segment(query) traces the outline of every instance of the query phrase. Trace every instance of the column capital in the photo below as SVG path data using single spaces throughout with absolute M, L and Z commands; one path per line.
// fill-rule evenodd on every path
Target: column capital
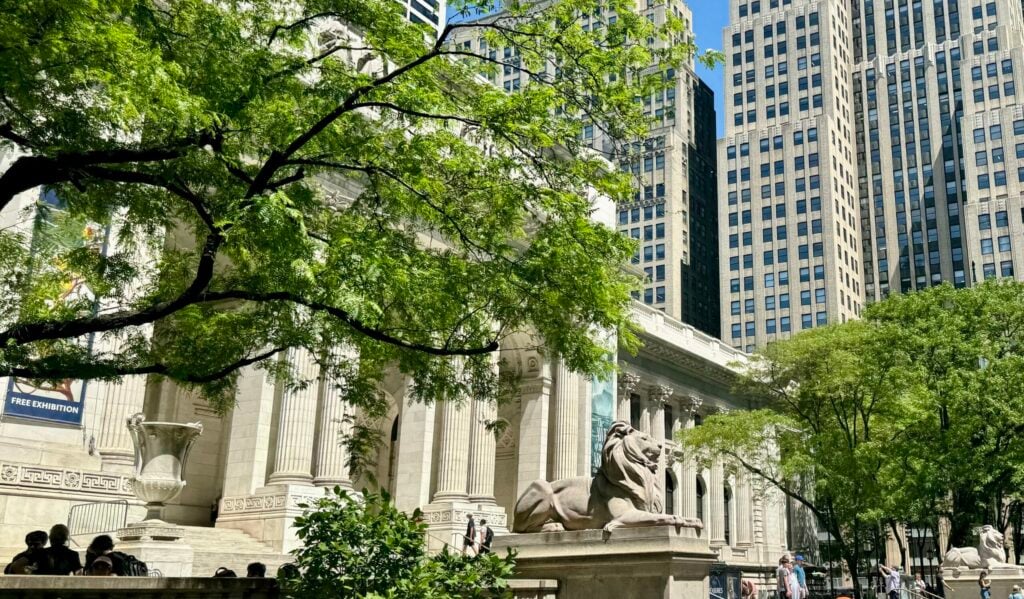
M 665 404 L 672 395 L 674 391 L 672 387 L 667 385 L 651 385 L 648 389 L 648 396 L 651 401 L 661 404 Z
M 693 415 L 700 411 L 703 404 L 703 399 L 697 395 L 689 394 L 683 402 L 683 408 Z
M 618 391 L 620 395 L 627 395 L 633 391 L 638 385 L 640 381 L 640 377 L 634 373 L 625 372 L 618 374 L 617 383 Z

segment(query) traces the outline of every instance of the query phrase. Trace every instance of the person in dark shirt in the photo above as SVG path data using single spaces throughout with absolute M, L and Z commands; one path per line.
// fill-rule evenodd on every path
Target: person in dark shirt
M 51 529 L 49 534 L 50 546 L 46 550 L 48 561 L 47 565 L 41 573 L 64 576 L 80 572 L 83 568 L 78 553 L 67 546 L 70 535 L 68 527 L 62 524 L 56 524 Z
M 36 574 L 47 567 L 47 555 L 45 549 L 48 537 L 46 531 L 34 531 L 27 534 L 25 538 L 27 549 L 15 556 L 11 563 L 6 566 L 3 574 Z
M 99 535 L 93 539 L 88 548 L 86 554 L 85 570 L 91 570 L 92 562 L 100 556 L 104 556 L 110 559 L 112 563 L 112 571 L 115 576 L 125 576 L 123 557 L 113 550 L 114 546 L 112 538 L 108 535 Z

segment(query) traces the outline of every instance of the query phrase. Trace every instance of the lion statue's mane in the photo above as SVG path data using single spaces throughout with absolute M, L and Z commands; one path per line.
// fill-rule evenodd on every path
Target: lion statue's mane
M 944 557 L 942 567 L 946 568 L 991 569 L 1006 565 L 1006 552 L 1003 544 L 1004 538 L 1002 534 L 991 525 L 984 525 L 979 533 L 979 543 L 977 548 L 971 547 L 956 547 L 949 550 Z
M 603 529 L 608 532 L 622 526 L 644 526 L 667 525 L 702 527 L 701 521 L 661 513 L 663 506 L 659 472 L 659 460 L 662 450 L 661 444 L 646 434 L 638 431 L 625 422 L 617 421 L 609 428 L 603 448 L 601 468 L 595 477 L 576 477 L 549 482 L 542 480 L 533 481 L 516 503 L 513 532 L 521 533 L 563 530 Z

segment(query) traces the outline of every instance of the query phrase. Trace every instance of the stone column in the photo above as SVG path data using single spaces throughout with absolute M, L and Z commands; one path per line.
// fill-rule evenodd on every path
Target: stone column
M 653 433 L 652 428 L 651 402 L 649 398 L 640 398 L 641 408 L 638 429 L 642 432 L 649 434 Z
M 467 491 L 472 407 L 467 401 L 451 398 L 441 402 L 439 408 L 441 412 L 441 432 L 438 462 L 437 488 L 432 502 L 468 501 Z
M 117 382 L 109 381 L 93 382 L 97 387 L 95 397 L 102 401 L 103 415 L 96 441 L 104 469 L 112 466 L 115 470 L 120 467 L 129 468 L 134 464 L 134 449 L 126 424 L 128 417 L 142 410 L 146 391 L 146 379 L 142 376 L 128 376 Z
M 734 500 L 736 517 L 735 546 L 740 547 L 749 547 L 753 545 L 752 522 L 753 505 L 750 480 L 750 474 L 741 471 L 736 478 L 736 491 Z
M 352 487 L 348 469 L 348 450 L 345 444 L 346 436 L 350 433 L 351 425 L 346 419 L 348 415 L 348 407 L 342 398 L 339 386 L 341 381 L 329 376 L 322 376 L 319 385 L 319 408 L 313 483 L 317 486 L 332 488 L 336 485 L 351 491 Z
M 724 469 L 721 461 L 715 460 L 710 467 L 708 485 L 710 521 L 710 535 L 709 542 L 713 545 L 725 545 L 725 518 L 729 517 L 725 512 L 724 487 Z
M 696 492 L 696 485 L 697 471 L 696 466 L 691 456 L 684 455 L 681 464 L 680 494 L 682 495 L 682 516 L 689 518 L 697 518 L 698 510 Z M 695 417 L 702 405 L 701 397 L 691 395 L 683 401 L 683 427 L 687 429 L 693 428 L 695 423 Z
M 294 379 L 308 382 L 304 387 L 283 390 L 281 397 L 274 468 L 268 480 L 270 485 L 279 484 L 312 485 L 312 462 L 317 412 L 317 398 L 319 391 L 316 381 L 319 369 L 312 354 L 307 350 L 299 348 L 287 351 L 287 358 L 290 363 L 290 370 Z
M 123 470 L 131 469 L 134 464 L 134 448 L 126 423 L 129 416 L 142 411 L 146 392 L 146 376 L 127 376 L 118 381 L 91 381 L 87 387 L 86 394 L 91 401 L 98 402 L 102 408 L 102 418 L 97 432 L 96 447 L 101 457 L 104 469 Z M 114 354 L 119 352 L 123 342 L 111 334 L 99 336 L 96 345 L 99 352 Z
M 649 388 L 649 402 L 652 411 L 651 416 L 651 432 L 653 437 L 660 442 L 668 438 L 666 434 L 664 413 L 665 405 L 673 393 L 673 388 L 663 385 L 656 385 Z
M 427 404 L 411 400 L 413 382 L 406 377 L 402 390 L 394 397 L 404 405 L 399 423 L 399 439 L 396 469 L 395 504 L 398 509 L 409 512 L 430 503 L 431 468 L 435 437 L 436 410 L 440 410 L 440 405 L 436 403 Z
M 468 478 L 468 490 L 470 502 L 478 504 L 495 504 L 494 489 L 495 463 L 496 457 L 496 442 L 494 431 L 489 427 L 497 418 L 497 407 L 493 401 L 478 400 L 472 405 L 470 448 L 470 460 Z
M 617 387 L 617 403 L 616 416 L 617 420 L 631 423 L 631 394 L 638 384 L 640 380 L 639 376 L 632 373 L 625 372 L 618 374 Z
M 539 378 L 522 383 L 521 410 L 518 443 L 518 458 L 517 479 L 515 497 L 519 498 L 533 481 L 546 478 L 548 461 L 548 441 L 550 410 L 551 380 L 547 372 L 542 372 Z
M 247 366 L 241 370 L 236 385 L 236 405 L 231 414 L 230 435 L 224 473 L 223 496 L 230 497 L 254 494 L 257 489 L 266 486 L 267 465 L 272 453 L 271 442 L 275 388 L 273 375 L 255 366 Z
M 554 423 L 552 445 L 552 462 L 550 480 L 557 480 L 576 476 L 579 447 L 579 377 L 570 371 L 563 360 L 559 357 L 555 364 L 555 399 L 553 409 Z

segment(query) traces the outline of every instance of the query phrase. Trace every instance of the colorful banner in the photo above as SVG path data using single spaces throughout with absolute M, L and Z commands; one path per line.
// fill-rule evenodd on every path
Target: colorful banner
M 4 416 L 13 416 L 79 426 L 82 422 L 83 410 L 83 400 L 86 385 L 85 381 L 66 379 L 52 386 L 13 377 L 9 382 L 6 394 L 4 409 Z
M 81 248 L 89 248 L 98 253 L 107 254 L 107 230 L 101 225 L 73 217 L 63 210 L 63 204 L 52 190 L 44 190 L 40 195 L 32 239 L 33 251 L 52 252 L 55 257 L 54 261 L 45 267 L 58 271 L 65 275 L 65 284 L 55 302 L 93 301 L 94 295 L 82 277 L 70 270 L 59 254 Z M 85 381 L 69 379 L 48 383 L 13 377 L 8 384 L 4 399 L 4 417 L 11 416 L 81 426 L 84 412 Z

